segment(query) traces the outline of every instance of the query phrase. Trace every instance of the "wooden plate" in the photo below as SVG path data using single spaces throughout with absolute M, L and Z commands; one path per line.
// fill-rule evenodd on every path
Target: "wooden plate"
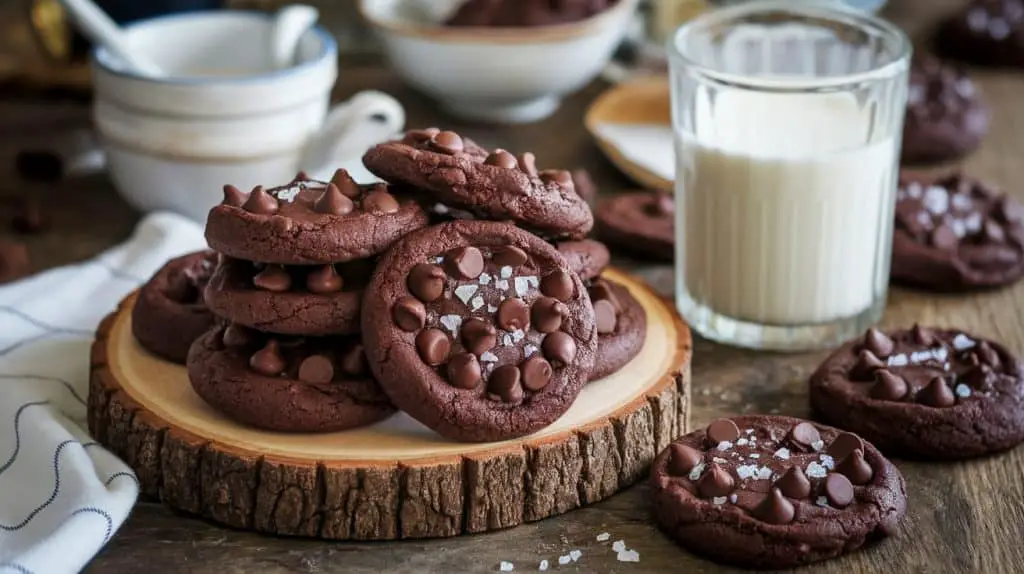
M 642 353 L 618 373 L 588 385 L 568 412 L 551 426 L 524 439 L 488 444 L 464 444 L 445 440 L 402 413 L 374 426 L 342 432 L 311 435 L 266 432 L 239 425 L 210 408 L 193 391 L 184 368 L 159 360 L 139 347 L 130 333 L 132 295 L 100 324 L 92 350 L 88 424 L 94 437 L 135 468 L 143 492 L 178 510 L 199 514 L 230 526 L 270 533 L 340 539 L 385 539 L 450 536 L 505 528 L 555 515 L 607 497 L 644 476 L 655 454 L 689 428 L 691 335 L 672 308 L 637 279 L 611 269 L 605 275 L 627 286 L 648 313 L 648 332 Z
M 636 79 L 610 88 L 595 99 L 588 109 L 584 119 L 585 127 L 596 141 L 599 147 L 611 162 L 630 178 L 643 187 L 671 193 L 673 189 L 673 182 L 632 161 L 623 153 L 616 142 L 604 136 L 597 127 L 601 124 L 631 124 L 652 125 L 669 127 L 671 123 L 671 112 L 668 79 L 664 76 L 656 76 Z

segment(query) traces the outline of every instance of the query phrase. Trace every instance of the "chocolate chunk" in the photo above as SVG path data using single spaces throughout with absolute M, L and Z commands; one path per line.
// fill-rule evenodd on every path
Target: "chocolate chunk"
M 399 299 L 395 304 L 392 311 L 393 319 L 397 326 L 404 331 L 411 332 L 417 331 L 424 326 L 426 317 L 426 311 L 423 303 L 412 297 L 405 296 Z
M 509 266 L 514 270 L 527 262 L 528 258 L 527 254 L 520 248 L 513 246 L 505 246 L 495 251 L 492 256 L 492 261 L 495 265 L 500 267 Z
M 531 311 L 529 306 L 522 299 L 516 298 L 512 298 L 506 300 L 500 304 L 497 314 L 497 318 L 498 326 L 506 331 L 525 330 L 529 325 Z
M 1001 362 L 997 353 L 986 341 L 982 341 L 977 344 L 973 352 L 977 355 L 980 364 L 986 365 L 994 369 L 998 369 Z
M 669 473 L 675 476 L 687 476 L 703 459 L 703 454 L 690 446 L 680 443 L 672 443 L 669 445 L 670 455 L 668 469 Z
M 955 396 L 952 391 L 941 376 L 937 376 L 932 379 L 925 388 L 918 392 L 916 397 L 918 402 L 926 405 L 938 408 L 954 406 L 955 402 Z
M 362 344 L 354 344 L 343 355 L 341 359 L 340 364 L 343 373 L 350 376 L 365 376 L 368 372 L 368 366 L 366 360 L 365 350 Z
M 926 347 L 931 347 L 936 341 L 934 332 L 930 329 L 922 326 L 918 324 L 914 324 L 911 331 L 914 342 L 915 342 Z
M 225 346 L 230 347 L 243 347 L 249 344 L 253 340 L 248 330 L 241 326 L 234 324 L 229 324 L 225 329 L 222 336 L 222 341 Z
M 793 521 L 795 514 L 795 506 L 781 493 L 779 488 L 772 488 L 760 503 L 752 509 L 751 514 L 755 517 L 764 522 L 771 524 L 787 524 Z
M 836 460 L 843 460 L 851 453 L 856 450 L 864 450 L 864 445 L 862 440 L 855 434 L 844 432 L 837 436 L 828 447 L 826 452 Z
M 510 403 L 518 403 L 522 401 L 524 395 L 522 385 L 520 384 L 521 374 L 519 368 L 513 365 L 503 365 L 496 368 L 489 377 L 487 390 L 489 394 L 499 397 L 503 402 Z
M 477 387 L 481 380 L 481 368 L 476 356 L 471 353 L 460 353 L 452 357 L 448 364 L 447 372 L 449 382 L 454 386 L 464 389 L 472 389 Z
M 852 484 L 859 485 L 867 484 L 873 477 L 873 470 L 869 463 L 864 459 L 864 454 L 861 449 L 857 449 L 841 460 L 835 468 L 835 472 L 839 473 L 847 477 Z
M 858 354 L 857 360 L 851 368 L 849 375 L 852 381 L 869 381 L 873 380 L 875 371 L 886 366 L 880 359 L 867 349 L 863 349 Z
M 250 357 L 249 366 L 257 373 L 267 376 L 278 376 L 285 370 L 286 365 L 281 355 L 278 341 L 274 339 L 269 339 L 265 346 Z
M 463 323 L 460 334 L 463 344 L 468 351 L 478 356 L 491 349 L 496 345 L 497 339 L 497 333 L 495 327 L 490 323 L 478 318 L 474 318 Z
M 532 177 L 538 177 L 538 171 L 536 165 L 536 159 L 534 153 L 526 152 L 519 156 L 519 160 L 518 162 L 520 167 L 523 172 Z
M 894 349 L 894 341 L 884 333 L 874 328 L 869 328 L 864 336 L 864 347 L 871 352 L 877 357 L 881 359 L 885 359 L 891 355 Z
M 503 150 L 499 149 L 488 155 L 484 163 L 488 165 L 491 165 L 507 169 L 516 169 L 520 166 L 514 155 Z
M 551 364 L 542 357 L 534 355 L 522 363 L 520 368 L 522 375 L 522 383 L 525 388 L 531 391 L 536 392 L 542 390 L 550 381 L 553 374 L 553 370 Z
M 269 215 L 277 213 L 279 206 L 278 200 L 272 196 L 261 186 L 256 186 L 249 195 L 242 207 L 246 211 L 256 214 L 265 215 Z
M 546 182 L 551 182 L 561 186 L 573 186 L 573 180 L 570 172 L 565 170 L 545 170 L 538 173 L 541 179 Z
M 336 186 L 341 193 L 346 197 L 353 200 L 359 197 L 361 193 L 360 187 L 347 171 L 343 169 L 337 169 L 333 175 L 330 183 Z
M 799 499 L 803 499 L 809 497 L 811 493 L 811 484 L 806 475 L 799 466 L 791 466 L 773 485 L 775 490 L 779 491 L 788 498 Z
M 450 251 L 445 255 L 444 260 L 445 268 L 450 276 L 463 280 L 476 279 L 482 273 L 484 266 L 484 260 L 483 255 L 478 248 L 470 246 L 456 248 Z
M 427 365 L 436 366 L 444 363 L 448 358 L 451 348 L 451 342 L 448 336 L 441 330 L 432 328 L 421 331 L 416 338 L 416 346 L 420 356 Z
M 538 297 L 534 302 L 531 308 L 531 318 L 534 329 L 541 333 L 552 333 L 556 331 L 560 328 L 563 319 L 568 313 L 568 307 L 563 303 L 552 297 Z
M 542 350 L 545 357 L 552 361 L 553 365 L 557 367 L 571 364 L 575 358 L 576 354 L 576 344 L 573 338 L 564 332 L 558 331 L 546 335 L 542 343 Z
M 570 274 L 564 270 L 558 269 L 542 278 L 540 285 L 541 292 L 545 295 L 552 297 L 563 302 L 568 302 L 573 296 L 575 292 L 575 286 L 572 278 Z
M 25 234 L 35 234 L 44 230 L 48 227 L 49 223 L 48 219 L 44 215 L 39 201 L 33 198 L 24 198 L 17 202 L 16 212 L 11 220 L 11 227 L 16 233 Z
M 612 303 L 607 300 L 598 300 L 593 303 L 595 317 L 595 321 L 597 328 L 599 334 L 610 334 L 615 332 L 617 321 L 617 313 Z
M 709 447 L 713 447 L 722 442 L 734 442 L 740 437 L 740 430 L 734 422 L 728 419 L 717 419 L 708 425 L 706 432 L 707 440 Z
M 338 186 L 333 183 L 329 183 L 320 198 L 316 200 L 314 207 L 315 211 L 319 213 L 337 215 L 345 215 L 352 212 L 355 206 L 352 200 L 344 195 Z
M 343 279 L 337 272 L 333 265 L 325 265 L 314 269 L 308 273 L 306 280 L 306 286 L 309 291 L 313 293 L 320 294 L 332 293 L 341 291 L 343 284 Z
M 421 263 L 412 268 L 407 279 L 407 288 L 415 297 L 424 302 L 432 302 L 440 298 L 444 292 L 446 277 L 444 270 L 440 267 L 436 265 Z
M 453 155 L 464 150 L 464 140 L 460 135 L 452 131 L 441 131 L 429 139 L 431 147 L 437 150 L 448 154 Z
M 305 382 L 317 384 L 325 384 L 331 382 L 334 376 L 334 368 L 330 359 L 323 355 L 313 355 L 304 359 L 300 365 L 298 372 L 298 379 Z
M 789 434 L 789 440 L 796 448 L 804 451 L 815 450 L 814 445 L 821 443 L 820 433 L 814 425 L 808 422 L 801 422 L 793 427 Z
M 870 396 L 875 399 L 890 401 L 898 401 L 904 398 L 908 392 L 908 385 L 904 379 L 886 369 L 881 369 L 875 372 L 876 382 L 870 391 Z
M 848 478 L 841 474 L 833 473 L 829 473 L 824 483 L 823 488 L 826 499 L 831 506 L 838 508 L 844 508 L 850 505 L 854 499 L 854 489 L 852 484 Z
M 701 496 L 705 498 L 709 498 L 725 496 L 732 492 L 734 485 L 734 480 L 731 474 L 716 463 L 712 463 L 700 478 L 697 483 L 697 487 Z
M 268 265 L 253 277 L 253 283 L 257 288 L 278 293 L 288 291 L 291 287 L 291 276 L 282 266 L 276 265 Z
M 379 215 L 398 213 L 400 206 L 395 197 L 386 191 L 378 190 L 369 192 L 362 201 L 362 208 L 367 212 Z
M 27 247 L 22 243 L 0 240 L 0 284 L 7 283 L 24 277 L 30 273 L 31 267 Z

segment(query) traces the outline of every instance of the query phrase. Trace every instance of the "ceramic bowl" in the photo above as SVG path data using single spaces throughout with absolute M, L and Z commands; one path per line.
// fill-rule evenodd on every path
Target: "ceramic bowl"
M 417 12 L 415 3 L 408 0 L 360 0 L 360 12 L 378 34 L 395 69 L 410 85 L 434 98 L 451 114 L 465 119 L 503 123 L 524 123 L 544 119 L 557 109 L 563 97 L 583 87 L 601 71 L 629 28 L 638 0 L 620 0 L 611 8 L 590 18 L 569 24 L 527 28 L 466 27 L 446 27 L 430 21 Z

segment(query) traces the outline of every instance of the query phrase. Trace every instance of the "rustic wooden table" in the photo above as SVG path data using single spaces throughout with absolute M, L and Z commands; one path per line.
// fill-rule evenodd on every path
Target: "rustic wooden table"
M 228 530 L 194 518 L 178 516 L 154 502 L 140 502 L 130 518 L 89 569 L 98 572 L 330 572 L 447 572 L 496 571 L 500 560 L 512 561 L 517 571 L 534 570 L 543 558 L 553 563 L 573 548 L 583 551 L 579 562 L 557 570 L 585 572 L 719 571 L 720 567 L 683 552 L 651 524 L 646 485 L 639 485 L 602 503 L 556 518 L 498 533 L 453 539 L 388 543 L 337 543 L 275 538 Z M 1024 572 L 1024 447 L 997 457 L 955 464 L 898 463 L 908 482 L 910 510 L 897 536 L 871 549 L 814 567 L 821 572 Z M 408 108 L 410 126 L 444 125 L 467 133 L 485 145 L 535 151 L 545 166 L 587 167 L 606 194 L 630 186 L 604 159 L 581 128 L 582 111 L 605 86 L 595 84 L 570 99 L 554 117 L 535 125 L 511 128 L 469 126 L 439 115 L 432 103 L 401 85 L 395 77 L 376 62 L 343 62 L 338 97 L 371 87 L 395 94 Z M 781 355 L 737 350 L 697 340 L 693 366 L 693 424 L 702 425 L 719 416 L 737 413 L 807 414 L 805 379 L 824 354 Z M 100 176 L 69 180 L 54 187 L 26 186 L 0 167 L 0 198 L 29 192 L 41 196 L 54 224 L 50 231 L 27 240 L 37 269 L 82 260 L 126 238 L 139 216 L 118 197 L 106 179 Z M 959 326 L 1004 341 L 1011 349 L 1024 354 L 1024 285 L 995 292 L 962 296 L 936 296 L 893 288 L 884 321 L 887 327 L 918 322 Z M 1024 164 L 1019 159 L 1024 140 L 1024 74 L 976 72 L 976 77 L 995 112 L 994 128 L 981 150 L 964 162 L 967 169 L 1001 184 L 1023 199 Z M 88 111 L 82 104 L 0 100 L 0 166 L 17 150 L 61 129 L 88 123 Z M 888 16 L 922 34 L 930 23 L 961 1 L 895 0 Z M 616 263 L 636 271 L 667 295 L 672 287 L 670 268 L 620 260 Z M 640 552 L 640 563 L 618 563 L 608 543 L 598 543 L 594 537 L 603 531 Z

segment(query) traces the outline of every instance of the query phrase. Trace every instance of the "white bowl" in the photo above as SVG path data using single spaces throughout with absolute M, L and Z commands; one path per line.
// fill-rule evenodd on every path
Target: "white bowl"
M 557 109 L 563 97 L 583 87 L 601 71 L 627 31 L 639 0 L 621 0 L 608 10 L 582 21 L 561 25 L 515 28 L 477 27 L 448 27 L 428 22 L 417 10 L 418 6 L 410 0 L 360 0 L 360 12 L 379 34 L 394 67 L 409 84 L 434 98 L 453 115 L 469 119 L 505 123 L 524 123 L 544 119 Z

